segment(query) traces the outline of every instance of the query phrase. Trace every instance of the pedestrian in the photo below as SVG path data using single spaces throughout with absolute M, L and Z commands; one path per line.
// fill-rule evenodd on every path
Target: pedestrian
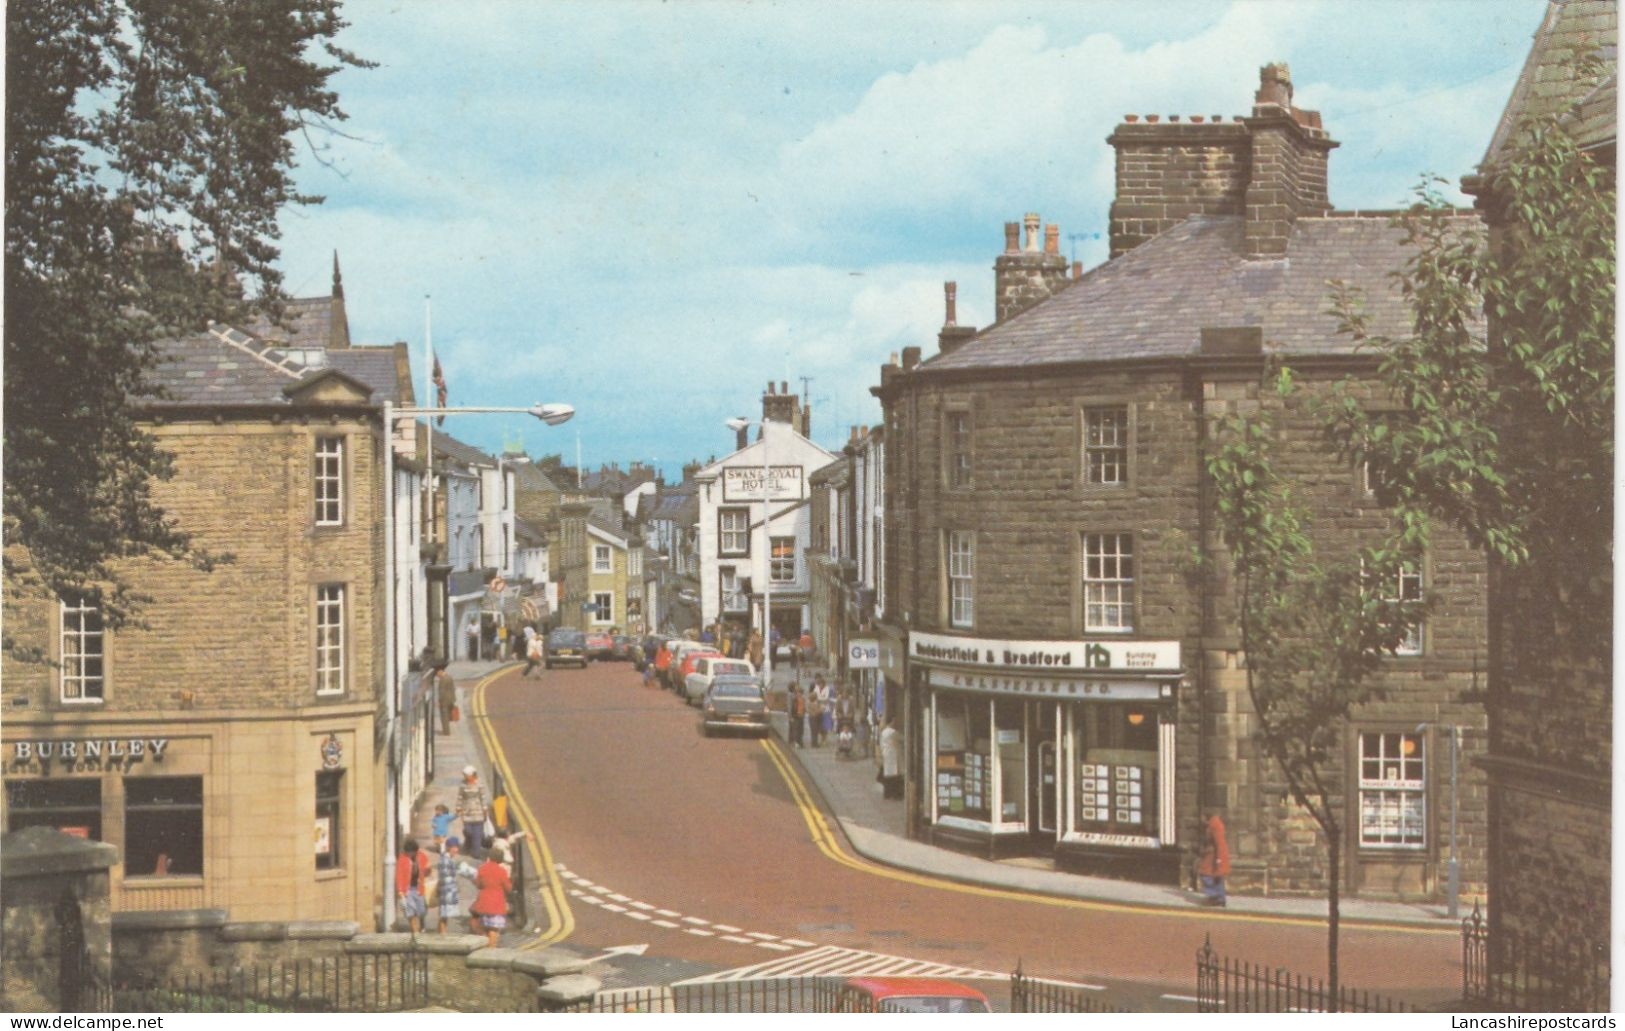
M 899 799 L 903 797 L 903 779 L 901 769 L 901 734 L 896 728 L 894 718 L 888 718 L 880 736 L 880 750 L 882 763 L 880 773 L 880 778 L 883 788 L 883 799 Z
M 429 873 L 429 863 L 426 855 L 421 852 L 415 838 L 408 837 L 403 842 L 401 851 L 397 856 L 395 880 L 401 914 L 408 922 L 412 934 L 420 933 L 427 908 L 423 893 Z
M 1197 867 L 1197 872 L 1203 895 L 1202 904 L 1223 908 L 1227 906 L 1224 880 L 1230 869 L 1230 858 L 1223 821 L 1217 812 L 1210 811 L 1205 814 L 1204 833 L 1201 857 Z
M 488 814 L 486 799 L 483 787 L 479 782 L 477 769 L 472 765 L 467 765 L 462 769 L 464 780 L 458 791 L 457 812 L 462 825 L 464 852 L 469 855 L 479 855 L 486 839 L 484 829 Z
M 758 670 L 762 669 L 763 649 L 763 643 L 762 636 L 759 630 L 752 630 L 749 639 L 747 648 L 749 659 L 753 667 Z
M 806 701 L 799 684 L 793 684 L 787 703 L 788 726 L 790 743 L 797 748 L 803 744 L 803 726 L 807 709 Z
M 468 650 L 467 658 L 471 661 L 478 661 L 479 657 L 480 629 L 477 617 L 468 623 L 465 632 L 467 638 Z
M 475 871 L 461 861 L 461 846 L 457 837 L 448 837 L 441 849 L 436 865 L 435 903 L 439 919 L 437 933 L 446 934 L 449 921 L 457 917 L 460 909 L 459 876 L 473 876 Z
M 445 662 L 440 662 L 435 665 L 433 676 L 434 691 L 440 718 L 440 730 L 443 735 L 450 733 L 450 724 L 454 719 L 457 698 L 455 681 L 447 670 Z
M 485 933 L 490 947 L 497 947 L 502 931 L 506 927 L 508 910 L 507 895 L 512 889 L 512 882 L 503 864 L 504 854 L 494 847 L 485 852 L 485 860 L 475 874 L 474 881 L 477 894 L 470 911 L 471 921 L 476 933 Z
M 645 687 L 653 686 L 656 670 L 656 666 L 661 644 L 651 637 L 645 639 L 643 646 L 643 682 Z
M 451 822 L 456 818 L 449 810 L 445 804 L 436 804 L 431 821 L 434 845 L 437 851 L 443 850 L 445 841 L 449 834 Z
M 829 688 L 824 682 L 822 674 L 816 675 L 808 697 L 808 717 L 810 740 L 813 748 L 821 747 L 826 735 L 826 720 L 830 699 Z
M 814 660 L 815 656 L 815 644 L 814 639 L 809 630 L 803 629 L 798 642 L 799 662 L 811 664 Z
M 529 677 L 532 671 L 540 668 L 544 658 L 543 645 L 542 639 L 531 628 L 527 628 L 530 632 L 527 636 L 525 645 L 526 651 L 525 656 L 527 664 L 521 677 Z

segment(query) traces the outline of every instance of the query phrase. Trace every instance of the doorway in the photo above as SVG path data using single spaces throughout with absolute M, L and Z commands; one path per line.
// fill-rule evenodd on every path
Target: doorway
M 1057 835 L 1057 820 L 1059 808 L 1059 767 L 1056 728 L 1058 707 L 1052 703 L 1032 702 L 1029 706 L 1030 733 L 1029 738 L 1029 767 L 1033 772 L 1029 780 L 1030 792 L 1031 832 L 1035 845 L 1052 848 Z

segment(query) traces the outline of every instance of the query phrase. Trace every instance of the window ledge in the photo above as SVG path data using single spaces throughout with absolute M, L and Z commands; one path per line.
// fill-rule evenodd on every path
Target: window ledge
M 122 881 L 124 888 L 131 890 L 202 887 L 206 884 L 203 875 L 126 875 Z
M 315 879 L 319 882 L 323 882 L 344 879 L 347 875 L 347 870 L 343 868 L 336 868 L 338 869 L 317 870 Z

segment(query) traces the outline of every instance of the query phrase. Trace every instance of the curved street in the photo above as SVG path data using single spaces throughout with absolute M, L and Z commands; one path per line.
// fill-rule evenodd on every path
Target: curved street
M 1309 975 L 1323 970 L 1326 932 L 1320 922 L 1198 910 L 1166 910 L 1049 897 L 955 883 L 879 866 L 855 855 L 776 739 L 705 738 L 694 710 L 666 691 L 646 687 L 628 663 L 602 663 L 525 680 L 514 670 L 491 679 L 480 698 L 500 764 L 507 765 L 522 820 L 535 822 L 536 855 L 551 857 L 560 907 L 538 920 L 575 948 L 595 950 L 647 942 L 648 956 L 683 961 L 685 970 L 723 971 L 767 963 L 784 972 L 815 973 L 843 948 L 920 961 L 910 968 L 1004 975 L 1021 965 L 1029 974 L 1097 987 L 1108 1006 L 1182 1009 L 1194 988 L 1195 954 L 1207 939 L 1221 955 Z M 1460 985 L 1460 944 L 1453 930 L 1344 926 L 1342 942 L 1343 983 L 1419 1002 L 1453 999 Z

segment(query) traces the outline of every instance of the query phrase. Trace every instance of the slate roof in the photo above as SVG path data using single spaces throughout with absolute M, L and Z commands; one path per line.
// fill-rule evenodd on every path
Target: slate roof
M 433 435 L 433 445 L 436 456 L 466 466 L 481 466 L 494 467 L 497 462 L 496 458 L 455 438 L 449 434 L 441 432 L 437 428 Z
M 285 388 L 298 382 L 305 374 L 304 368 L 274 348 L 241 331 L 218 325 L 205 332 L 181 338 L 160 340 L 155 345 L 159 360 L 148 380 L 167 396 L 143 400 L 143 404 L 158 407 L 204 404 L 238 405 L 249 404 L 288 405 Z
M 386 399 L 396 402 L 401 401 L 397 371 L 397 356 L 393 347 L 353 347 L 327 352 L 326 367 L 341 371 L 365 384 L 374 391 L 374 399 L 380 403 Z M 311 371 L 321 371 L 319 366 Z
M 332 344 L 334 304 L 331 296 L 288 299 L 284 305 L 283 326 L 274 325 L 269 319 L 262 317 L 250 323 L 247 327 L 254 335 L 286 347 L 309 348 L 327 348 Z
M 1065 363 L 1198 355 L 1202 328 L 1261 327 L 1266 354 L 1333 355 L 1353 353 L 1353 341 L 1337 332 L 1337 320 L 1327 313 L 1330 280 L 1339 279 L 1363 290 L 1372 333 L 1398 335 L 1411 329 L 1410 313 L 1390 275 L 1407 257 L 1401 233 L 1390 226 L 1387 214 L 1331 215 L 1296 220 L 1285 259 L 1247 259 L 1243 253 L 1242 216 L 1199 216 L 1173 227 L 1117 259 L 1099 265 L 1046 300 L 1004 322 L 991 326 L 952 354 L 935 356 L 919 365 L 919 372 L 1038 366 Z M 1459 220 L 1464 231 L 1478 231 L 1479 221 L 1464 211 Z
M 525 462 L 514 465 L 518 487 L 522 490 L 527 490 L 560 493 L 560 489 L 546 473 L 539 467 L 532 463 Z
M 523 518 L 514 516 L 514 528 L 516 540 L 522 543 L 532 546 L 540 546 L 546 543 L 546 536 L 535 524 Z
M 1617 0 L 1552 0 L 1484 157 L 1481 168 L 1499 163 L 1512 143 L 1518 124 L 1526 118 L 1547 116 L 1582 103 L 1576 135 L 1583 146 L 1594 146 L 1616 139 L 1614 75 L 1608 74 L 1602 84 L 1578 77 L 1577 58 L 1587 52 L 1604 61 L 1611 70 L 1617 63 Z

